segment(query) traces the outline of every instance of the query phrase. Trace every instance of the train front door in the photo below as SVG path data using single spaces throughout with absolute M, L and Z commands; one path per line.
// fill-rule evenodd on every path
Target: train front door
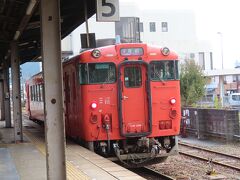
M 121 133 L 124 136 L 129 136 L 136 137 L 143 136 L 150 133 L 151 129 L 151 120 L 150 103 L 149 85 L 148 74 L 148 67 L 147 65 L 137 61 L 131 61 L 122 64 L 119 68 L 119 75 L 118 79 L 119 89 L 119 102 L 120 108 L 119 117 L 120 121 Z

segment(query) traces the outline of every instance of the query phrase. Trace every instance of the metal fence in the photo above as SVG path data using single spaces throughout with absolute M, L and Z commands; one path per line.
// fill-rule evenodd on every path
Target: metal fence
M 235 137 L 239 137 L 240 134 L 239 129 L 239 115 L 238 110 L 213 109 L 200 108 L 182 108 L 182 115 L 183 117 L 181 125 L 181 129 L 186 128 L 185 131 L 190 134 L 195 135 L 200 139 L 202 139 L 210 137 L 219 137 L 225 139 L 229 141 L 233 140 Z
M 220 107 L 222 106 L 222 102 L 220 101 L 222 101 L 219 97 L 217 101 L 216 101 L 215 97 L 211 97 L 205 96 L 196 104 L 200 107 L 211 107 L 213 108 L 217 106 Z M 223 105 L 224 107 L 228 107 L 230 108 L 231 106 L 229 102 L 229 98 L 228 96 L 224 96 L 223 99 Z

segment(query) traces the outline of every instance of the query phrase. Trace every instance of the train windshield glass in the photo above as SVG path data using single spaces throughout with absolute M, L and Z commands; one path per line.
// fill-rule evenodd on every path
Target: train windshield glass
M 114 63 L 86 63 L 84 64 L 80 64 L 79 69 L 79 76 L 80 84 L 99 84 L 108 83 L 112 83 L 116 81 L 116 68 Z
M 142 84 L 142 76 L 140 67 L 126 67 L 124 70 L 124 80 L 125 86 L 131 88 L 136 87 L 140 87 Z
M 151 75 L 151 80 L 155 81 L 168 80 L 172 80 L 179 79 L 178 70 L 178 61 L 167 61 L 163 60 L 165 61 L 154 61 L 150 63 Z

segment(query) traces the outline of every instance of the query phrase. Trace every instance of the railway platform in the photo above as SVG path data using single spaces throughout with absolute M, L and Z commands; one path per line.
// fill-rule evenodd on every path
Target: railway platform
M 15 144 L 13 141 L 12 143 L 14 132 L 13 128 L 4 128 L 4 123 L 0 121 L 0 180 L 42 180 L 47 179 L 46 172 L 46 157 L 44 138 L 44 128 L 30 121 L 25 117 L 23 117 L 24 142 Z M 67 179 L 72 180 L 89 180 L 87 179 L 96 180 L 111 180 L 115 179 L 126 180 L 138 180 L 144 179 L 136 174 L 114 163 L 109 160 L 102 157 L 86 149 L 81 146 L 70 141 L 67 141 L 66 150 L 66 157 Z

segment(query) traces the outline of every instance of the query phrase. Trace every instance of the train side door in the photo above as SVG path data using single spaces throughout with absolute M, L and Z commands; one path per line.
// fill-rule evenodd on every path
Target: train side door
M 64 78 L 64 88 L 65 102 L 64 100 L 65 104 L 65 122 L 66 132 L 69 136 L 70 134 L 70 116 L 69 118 L 70 114 L 70 90 L 69 77 L 69 73 L 68 75 L 65 71 Z
M 120 101 L 120 122 L 121 134 L 124 136 L 137 137 L 146 135 L 150 133 L 151 129 L 151 113 L 149 107 L 151 103 L 149 102 L 150 100 L 148 92 L 149 85 L 147 71 L 148 67 L 144 64 L 140 63 L 128 63 L 125 65 L 121 66 L 120 71 L 119 69 L 120 75 L 119 80 L 120 90 L 119 95 Z

